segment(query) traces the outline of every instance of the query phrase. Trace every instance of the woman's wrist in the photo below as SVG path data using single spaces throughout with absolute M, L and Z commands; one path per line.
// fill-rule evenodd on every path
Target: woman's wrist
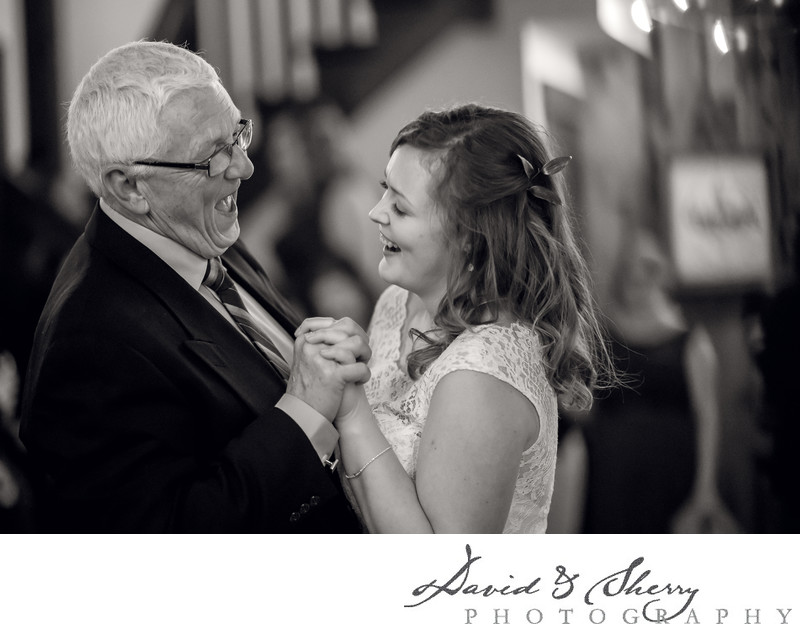
M 372 417 L 372 411 L 362 386 L 354 387 L 348 387 L 358 392 L 351 395 L 346 394 L 343 401 L 349 403 L 349 409 L 344 411 L 341 408 L 335 419 L 336 425 L 349 425 L 353 422 L 363 418 L 366 419 Z
M 368 450 L 384 446 L 386 441 L 376 421 L 366 397 L 360 399 L 350 412 L 335 419 L 334 424 L 340 436 L 340 445 L 358 446 Z
M 351 445 L 355 442 L 362 443 L 373 443 L 370 439 L 383 437 L 371 413 L 368 417 L 363 417 L 358 415 L 354 415 L 347 421 L 342 421 L 338 419 L 333 423 L 339 433 L 340 439 L 340 443 L 350 443 Z

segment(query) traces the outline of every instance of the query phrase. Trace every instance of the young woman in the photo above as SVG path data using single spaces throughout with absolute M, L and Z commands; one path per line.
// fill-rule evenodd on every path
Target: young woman
M 438 112 L 426 112 L 401 130 L 392 144 L 384 182 L 386 192 L 369 215 L 378 226 L 383 247 L 380 276 L 391 285 L 379 299 L 369 329 L 371 380 L 364 386 L 348 386 L 336 422 L 345 477 L 367 528 L 372 532 L 545 532 L 553 487 L 557 442 L 557 404 L 588 409 L 593 393 L 611 369 L 589 286 L 587 269 L 576 242 L 559 172 L 570 158 L 551 158 L 541 134 L 524 117 L 512 112 L 472 104 Z M 346 349 L 347 339 L 355 333 L 353 322 L 309 318 L 298 331 L 306 342 L 329 345 L 320 353 L 341 362 L 353 361 Z

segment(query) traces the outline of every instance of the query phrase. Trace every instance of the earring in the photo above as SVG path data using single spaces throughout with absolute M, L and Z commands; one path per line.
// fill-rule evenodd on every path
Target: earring
M 474 265 L 471 263 L 469 263 L 467 267 L 468 272 L 473 272 L 474 270 Z

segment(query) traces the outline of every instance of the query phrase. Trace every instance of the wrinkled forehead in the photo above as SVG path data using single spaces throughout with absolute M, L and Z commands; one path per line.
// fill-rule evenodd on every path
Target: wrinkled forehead
M 207 136 L 211 141 L 222 131 L 226 134 L 235 127 L 240 118 L 240 112 L 226 91 L 220 86 L 215 85 L 183 90 L 175 94 L 164 106 L 159 116 L 159 123 L 162 129 L 177 133 L 185 133 L 202 140 Z
M 222 85 L 217 83 L 209 85 L 189 88 L 174 93 L 164 105 L 160 114 L 161 121 L 194 119 L 212 114 L 220 115 L 224 114 L 238 120 L 240 113 L 227 92 Z

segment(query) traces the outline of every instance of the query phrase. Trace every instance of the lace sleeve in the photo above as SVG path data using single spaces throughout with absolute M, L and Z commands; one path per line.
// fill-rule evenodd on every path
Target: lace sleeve
M 535 442 L 523 452 L 504 533 L 545 533 L 553 488 L 557 446 L 557 428 L 558 420 L 556 396 L 546 377 L 538 336 L 528 327 L 515 323 L 510 326 L 486 325 L 461 334 L 429 368 L 420 381 L 424 398 L 429 402 L 438 380 L 455 370 L 470 370 L 488 374 L 512 386 L 528 398 L 534 406 L 539 416 L 539 434 Z
M 554 393 L 547 380 L 542 361 L 541 349 L 536 335 L 528 328 L 518 324 L 509 327 L 492 325 L 483 326 L 461 334 L 429 369 L 429 379 L 433 388 L 440 379 L 449 373 L 459 370 L 470 370 L 488 374 L 512 386 L 528 398 L 536 409 L 542 423 L 551 420 L 557 414 Z

